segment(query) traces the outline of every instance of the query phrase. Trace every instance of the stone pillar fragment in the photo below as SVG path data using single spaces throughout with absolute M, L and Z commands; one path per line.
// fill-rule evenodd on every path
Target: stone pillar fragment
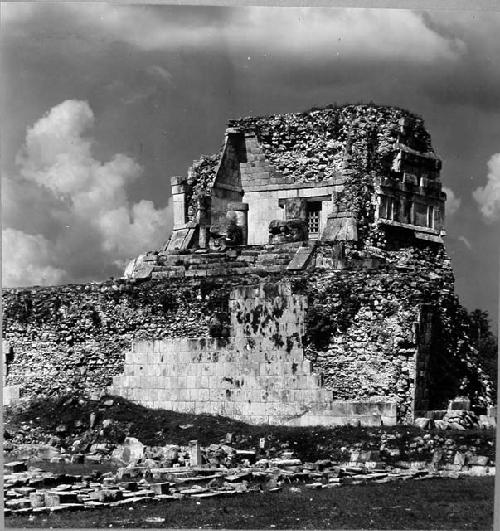
M 202 464 L 202 460 L 201 447 L 198 442 L 197 440 L 190 440 L 189 443 L 190 462 L 191 466 L 201 466 Z
M 186 178 L 178 176 L 173 176 L 171 179 L 172 201 L 173 205 L 174 229 L 185 226 L 186 221 L 187 206 L 186 201 Z

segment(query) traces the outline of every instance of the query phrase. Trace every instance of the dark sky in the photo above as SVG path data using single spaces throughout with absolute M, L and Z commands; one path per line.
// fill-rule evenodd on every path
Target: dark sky
M 487 309 L 495 322 L 498 318 L 500 187 L 500 13 L 490 12 L 296 8 L 246 8 L 167 6 L 114 6 L 106 4 L 2 4 L 2 153 L 3 285 L 10 286 L 100 280 L 120 274 L 128 259 L 167 240 L 171 224 L 169 176 L 184 174 L 193 160 L 220 148 L 227 119 L 248 115 L 303 111 L 317 104 L 371 102 L 401 106 L 422 115 L 443 163 L 442 180 L 450 195 L 447 207 L 447 247 L 455 267 L 457 291 L 466 307 Z

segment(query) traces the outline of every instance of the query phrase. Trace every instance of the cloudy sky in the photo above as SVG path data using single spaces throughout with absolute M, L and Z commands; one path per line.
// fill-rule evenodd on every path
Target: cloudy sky
M 169 176 L 184 174 L 193 160 L 220 148 L 227 119 L 248 115 L 303 111 L 317 104 L 372 102 L 402 106 L 423 116 L 438 154 L 443 160 L 442 180 L 448 191 L 447 244 L 455 268 L 457 291 L 466 307 L 487 309 L 497 321 L 500 233 L 500 12 L 289 8 L 246 8 L 49 3 L 45 4 L 2 3 L 2 166 L 3 286 L 18 286 L 99 280 L 120 274 L 127 259 L 166 241 L 172 224 Z

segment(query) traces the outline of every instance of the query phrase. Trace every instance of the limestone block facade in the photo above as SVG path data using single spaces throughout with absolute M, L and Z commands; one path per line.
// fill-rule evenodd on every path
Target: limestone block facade
M 323 387 L 321 374 L 313 373 L 311 362 L 304 357 L 302 342 L 307 296 L 292 294 L 289 283 L 283 282 L 276 285 L 262 284 L 257 287 L 244 287 L 233 290 L 230 297 L 231 323 L 231 336 L 227 338 L 193 338 L 134 342 L 132 350 L 125 354 L 124 374 L 113 378 L 113 386 L 108 390 L 149 407 L 192 413 L 204 413 L 227 416 L 254 424 L 321 425 L 359 424 L 364 425 L 392 425 L 397 423 L 397 405 L 395 400 L 334 400 L 332 391 Z

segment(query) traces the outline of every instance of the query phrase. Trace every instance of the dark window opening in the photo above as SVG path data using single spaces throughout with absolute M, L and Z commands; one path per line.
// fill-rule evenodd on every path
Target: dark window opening
M 307 206 L 307 218 L 309 235 L 314 237 L 319 235 L 321 215 L 322 203 L 320 202 L 309 202 Z

